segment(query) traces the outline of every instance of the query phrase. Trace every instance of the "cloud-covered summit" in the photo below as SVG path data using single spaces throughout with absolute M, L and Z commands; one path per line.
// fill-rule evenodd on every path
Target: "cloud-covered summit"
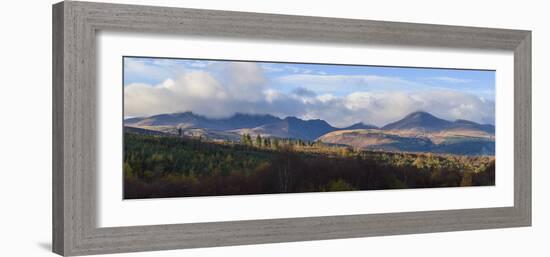
M 495 107 L 494 100 L 494 72 L 487 71 L 397 68 L 366 66 L 354 66 L 247 62 L 209 61 L 175 59 L 135 58 L 125 57 L 124 62 L 124 116 L 130 117 L 189 111 L 212 118 L 228 117 L 236 113 L 270 114 L 281 117 L 293 116 L 305 119 L 323 119 L 335 126 L 345 127 L 360 122 L 367 124 L 382 125 L 417 110 L 428 110 L 434 115 L 449 120 L 464 119 L 482 123 L 494 124 Z

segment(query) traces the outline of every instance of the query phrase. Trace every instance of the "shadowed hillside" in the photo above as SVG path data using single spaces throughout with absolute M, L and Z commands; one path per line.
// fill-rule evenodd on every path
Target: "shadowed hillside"
M 142 131 L 129 130 L 124 136 L 124 199 L 169 197 L 202 196 L 280 193 L 397 189 L 494 185 L 495 157 L 470 157 L 464 156 L 363 151 L 347 147 L 300 140 L 267 138 L 245 136 L 242 143 L 220 142 L 209 142 L 194 138 L 149 134 Z
M 290 138 L 299 140 L 312 141 L 319 140 L 326 143 L 344 145 L 366 150 L 444 153 L 466 155 L 494 155 L 495 149 L 494 126 L 489 124 L 479 124 L 471 121 L 463 120 L 449 121 L 438 118 L 426 112 L 418 112 L 412 113 L 397 121 L 388 124 L 380 128 L 360 122 L 344 128 L 337 128 L 320 119 L 304 120 L 294 117 L 279 118 L 271 115 L 245 114 L 238 113 L 228 118 L 209 118 L 189 112 L 169 114 L 161 114 L 148 117 L 127 119 L 123 122 L 127 128 L 143 129 L 181 136 L 199 137 L 206 140 L 238 142 L 243 135 L 247 135 L 274 138 Z

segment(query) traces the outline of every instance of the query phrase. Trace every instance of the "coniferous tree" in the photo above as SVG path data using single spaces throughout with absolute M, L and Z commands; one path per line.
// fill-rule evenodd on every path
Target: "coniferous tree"
M 247 143 L 247 134 L 243 134 L 242 133 L 241 138 L 240 140 L 242 144 L 246 145 Z
M 259 133 L 256 138 L 256 145 L 259 147 L 263 146 L 262 145 L 262 139 Z

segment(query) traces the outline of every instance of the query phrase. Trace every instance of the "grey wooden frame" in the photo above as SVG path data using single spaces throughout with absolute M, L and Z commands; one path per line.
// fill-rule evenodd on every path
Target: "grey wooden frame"
M 250 13 L 65 1 L 53 6 L 53 251 L 62 255 L 77 255 L 250 244 L 434 232 L 531 226 L 531 31 L 450 26 L 374 21 Z M 96 225 L 96 68 L 96 33 L 101 30 L 180 34 L 187 35 L 230 37 L 310 42 L 341 42 L 351 44 L 376 44 L 514 51 L 514 115 L 515 119 L 514 164 L 514 206 L 510 207 L 336 216 L 203 223 L 101 228 Z

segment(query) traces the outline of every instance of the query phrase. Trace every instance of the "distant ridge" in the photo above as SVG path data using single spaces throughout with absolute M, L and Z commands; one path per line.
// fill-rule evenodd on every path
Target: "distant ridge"
M 218 119 L 214 118 L 208 118 L 204 116 L 195 114 L 191 112 L 181 112 L 183 113 L 163 114 L 155 115 L 147 117 L 126 119 L 124 122 L 125 125 L 142 126 L 179 126 L 185 128 L 198 128 L 222 130 L 231 130 L 235 129 L 255 127 L 282 120 L 272 115 L 244 114 L 238 113 L 228 118 L 222 118 Z
M 344 128 L 337 128 L 332 126 L 323 120 L 304 120 L 291 116 L 283 119 L 267 114 L 247 114 L 239 113 L 227 118 L 210 118 L 190 112 L 181 112 L 183 113 L 161 114 L 145 117 L 130 118 L 123 121 L 125 125 L 140 126 L 178 126 L 186 128 L 200 128 L 222 130 L 231 130 L 247 128 L 249 129 L 268 125 L 273 126 L 279 122 L 287 122 L 291 127 L 312 129 L 316 131 L 350 130 L 357 129 L 379 129 L 376 126 L 360 122 Z M 427 112 L 422 111 L 418 111 L 409 114 L 400 120 L 390 123 L 380 128 L 383 130 L 397 130 L 418 129 L 428 131 L 437 131 L 449 129 L 472 129 L 479 130 L 494 134 L 495 129 L 493 125 L 487 124 L 481 124 L 471 121 L 460 119 L 453 122 L 439 118 Z
M 290 138 L 313 141 L 318 140 L 330 144 L 347 145 L 362 149 L 392 151 L 432 152 L 471 155 L 494 155 L 495 129 L 493 125 L 483 124 L 461 119 L 454 121 L 444 120 L 424 111 L 418 111 L 409 114 L 397 121 L 388 124 L 380 128 L 360 122 L 344 128 L 333 127 L 328 122 L 319 119 L 305 120 L 292 116 L 282 119 L 272 115 L 250 114 L 239 113 L 227 118 L 210 118 L 189 112 L 155 115 L 147 117 L 125 119 L 124 124 L 127 132 L 144 134 L 161 135 L 199 136 L 211 140 L 222 140 L 239 141 L 242 134 L 248 134 L 252 136 L 260 135 L 264 137 Z
M 451 129 L 469 129 L 485 131 L 485 132 L 493 134 L 495 133 L 495 126 L 488 124 L 479 124 L 471 121 L 459 119 L 452 123 Z
M 326 133 L 337 130 L 338 128 L 333 127 L 325 121 L 320 119 L 308 120 L 304 120 L 294 117 L 287 117 L 283 119 L 270 115 L 248 114 L 244 114 L 238 113 L 228 118 L 217 119 L 213 118 L 209 118 L 189 112 L 182 112 L 184 113 L 162 114 L 139 118 L 132 118 L 124 120 L 124 124 L 128 126 L 146 127 L 155 126 L 175 126 L 188 129 L 192 129 L 196 128 L 225 131 L 232 131 L 239 134 L 245 134 L 272 136 L 276 137 L 301 139 L 308 140 L 314 140 Z
M 438 118 L 426 112 L 419 111 L 412 113 L 397 121 L 388 124 L 380 129 L 361 129 L 336 131 L 328 133 L 320 137 L 319 141 L 326 143 L 350 146 L 361 149 L 390 151 L 407 152 L 423 152 L 444 153 L 466 155 L 495 155 L 495 140 L 494 133 L 495 129 L 493 125 L 485 124 L 479 124 L 471 121 L 463 120 L 457 120 L 453 122 Z
M 362 123 L 364 122 L 360 122 L 358 123 L 357 123 L 347 127 L 341 128 L 343 130 L 347 130 L 364 129 L 378 129 L 378 127 L 373 125 L 367 124 Z
M 390 123 L 382 127 L 383 130 L 399 130 L 418 129 L 428 131 L 436 131 L 446 129 L 452 126 L 452 122 L 438 118 L 426 112 L 418 111 L 409 114 L 402 119 L 392 123 Z

